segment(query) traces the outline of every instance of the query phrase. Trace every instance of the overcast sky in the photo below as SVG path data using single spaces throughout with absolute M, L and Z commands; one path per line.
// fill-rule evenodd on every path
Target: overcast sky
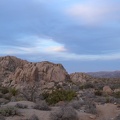
M 74 72 L 78 72 L 99 71 L 103 71 L 120 70 L 120 0 L 0 0 L 0 56 L 10 55 L 19 57 L 20 58 L 35 62 L 42 61 L 49 61 L 57 63 L 62 63 L 69 73 Z

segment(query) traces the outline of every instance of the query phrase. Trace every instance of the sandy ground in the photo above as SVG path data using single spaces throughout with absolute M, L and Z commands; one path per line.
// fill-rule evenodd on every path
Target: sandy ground
M 114 120 L 115 117 L 119 114 L 120 114 L 120 109 L 117 108 L 117 105 L 111 104 L 106 104 L 104 105 L 98 105 L 97 107 L 99 118 L 98 120 Z
M 97 105 L 97 109 L 98 113 L 97 116 L 90 114 L 78 111 L 77 112 L 79 116 L 79 120 L 114 120 L 115 117 L 119 114 L 120 114 L 120 107 L 118 110 L 117 105 L 111 104 L 106 104 L 104 105 Z M 34 106 L 34 103 L 32 102 L 24 101 L 20 101 L 18 102 L 11 102 L 5 105 L 6 107 L 6 105 L 15 106 L 16 104 L 17 103 L 21 103 L 29 106 L 28 107 L 27 109 L 19 109 L 19 110 L 21 114 L 21 116 L 19 116 L 7 117 L 6 120 L 24 120 L 25 118 L 29 118 L 31 115 L 36 114 L 40 119 L 41 120 L 49 120 L 49 116 L 51 111 L 43 111 L 32 109 L 32 106 Z M 54 111 L 58 108 L 53 107 L 52 110 L 53 111 Z

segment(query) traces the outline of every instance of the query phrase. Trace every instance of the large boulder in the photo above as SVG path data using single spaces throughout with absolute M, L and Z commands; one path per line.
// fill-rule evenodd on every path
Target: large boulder
M 91 77 L 91 76 L 88 75 L 84 73 L 76 72 L 71 74 L 70 73 L 70 78 L 72 82 L 77 83 L 85 83 L 92 78 Z
M 109 86 L 104 86 L 103 89 L 103 93 L 106 94 L 110 95 L 114 92 L 113 91 Z

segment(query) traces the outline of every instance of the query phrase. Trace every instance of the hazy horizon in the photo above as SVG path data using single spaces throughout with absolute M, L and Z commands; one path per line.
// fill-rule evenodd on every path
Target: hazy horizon
M 56 63 L 61 63 L 66 69 L 69 73 L 76 72 L 85 72 L 108 71 L 113 71 L 120 70 L 120 47 L 119 49 L 120 41 L 120 6 L 119 8 L 120 1 L 116 0 L 80 0 L 82 1 L 76 0 L 63 0 L 59 1 L 53 0 L 12 0 L 8 1 L 2 0 L 0 2 L 0 56 L 12 55 L 26 60 L 34 62 L 41 61 L 50 61 Z

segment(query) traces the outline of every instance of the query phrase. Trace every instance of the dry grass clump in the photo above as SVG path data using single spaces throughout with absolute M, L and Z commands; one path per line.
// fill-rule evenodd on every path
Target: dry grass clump
M 68 105 L 74 108 L 75 109 L 79 109 L 84 105 L 84 101 L 78 100 L 74 100 L 72 101 L 68 104 Z
M 95 103 L 94 103 L 91 101 L 87 101 L 86 103 L 85 110 L 87 113 L 96 114 L 97 114 L 97 111 Z
M 15 107 L 24 109 L 27 108 L 28 108 L 28 106 L 20 103 L 17 103 L 15 106 Z
M 28 120 L 40 120 L 37 115 L 33 114 Z
M 51 110 L 47 103 L 44 101 L 40 101 L 38 104 L 37 102 L 33 108 L 35 109 L 47 111 Z

